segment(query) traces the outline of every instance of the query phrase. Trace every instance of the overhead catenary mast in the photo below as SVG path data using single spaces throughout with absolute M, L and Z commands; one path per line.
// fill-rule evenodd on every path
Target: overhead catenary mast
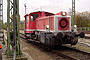
M 0 34 L 2 32 L 3 24 L 3 0 L 0 0 Z
M 6 51 L 7 57 L 13 57 L 13 60 L 16 60 L 16 57 L 19 56 L 20 58 L 21 54 L 20 45 L 19 32 L 19 0 L 7 0 L 7 50 Z M 13 29 L 10 29 L 10 21 L 14 22 L 13 23 Z M 11 14 L 10 13 L 12 12 L 13 13 L 12 17 L 13 16 L 11 19 Z M 11 7 L 11 8 L 10 9 L 10 7 Z M 10 32 L 10 30 L 11 30 L 11 31 Z
M 4 38 L 3 27 L 3 0 L 0 0 L 0 39 L 3 40 L 3 44 L 4 43 L 4 39 L 3 36 Z
M 75 13 L 75 0 L 72 0 L 72 25 L 75 25 L 76 24 Z

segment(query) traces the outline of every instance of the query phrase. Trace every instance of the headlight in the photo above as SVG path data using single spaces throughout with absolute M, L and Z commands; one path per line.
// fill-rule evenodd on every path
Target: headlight
M 65 12 L 61 13 L 63 14 L 64 17 L 66 13 Z
M 74 25 L 74 28 L 77 28 L 77 25 Z
M 49 25 L 46 25 L 46 29 L 49 29 Z

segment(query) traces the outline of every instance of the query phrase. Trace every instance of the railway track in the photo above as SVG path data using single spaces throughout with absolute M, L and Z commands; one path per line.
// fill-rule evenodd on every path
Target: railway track
M 66 49 L 55 51 L 55 50 L 51 52 L 53 52 L 59 56 L 60 56 L 67 59 L 68 60 L 90 60 L 90 53 L 76 49 L 71 48 L 73 49 L 70 48 L 69 50 L 69 48 L 67 49 L 66 47 Z
M 50 51 L 47 52 L 54 56 L 53 58 L 56 58 L 56 60 L 61 60 L 62 59 L 62 60 L 90 60 L 90 53 L 85 51 L 79 50 L 75 48 L 69 47 L 68 46 L 63 46 L 61 47 L 61 46 L 57 48 L 60 48 L 60 49 L 56 49 L 56 50 L 53 49 Z M 34 43 L 38 47 L 38 46 L 41 47 L 41 44 L 38 43 L 36 42 L 36 43 L 34 42 Z M 24 34 L 20 34 L 21 39 L 22 38 L 25 39 Z M 32 40 L 33 41 L 33 40 Z M 44 46 L 45 47 L 45 46 Z M 41 49 L 41 48 L 40 48 Z M 54 55 L 53 54 L 54 54 Z M 56 58 L 57 57 L 57 58 Z

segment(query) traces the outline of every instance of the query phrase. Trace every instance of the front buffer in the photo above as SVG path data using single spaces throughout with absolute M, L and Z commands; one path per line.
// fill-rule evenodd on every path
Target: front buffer
M 63 44 L 67 44 L 76 45 L 78 42 L 78 38 L 80 35 L 80 38 L 84 38 L 84 34 L 85 35 L 82 31 L 81 33 L 71 32 L 65 33 L 59 32 L 58 34 L 57 32 L 56 39 L 58 41 L 59 45 Z

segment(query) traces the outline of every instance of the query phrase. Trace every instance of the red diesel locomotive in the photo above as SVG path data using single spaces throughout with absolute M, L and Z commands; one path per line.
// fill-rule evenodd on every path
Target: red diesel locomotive
M 37 12 L 33 12 L 28 15 L 23 16 L 25 17 L 25 36 L 30 39 L 36 40 L 40 41 L 39 42 L 52 47 L 64 44 L 67 44 L 76 45 L 78 41 L 78 37 L 79 35 L 82 39 L 84 37 L 84 33 L 80 33 L 80 34 L 75 31 L 76 27 L 75 26 L 73 30 L 71 24 L 71 16 L 67 16 L 67 13 L 66 12 L 62 12 L 55 14 L 49 12 L 39 11 Z

